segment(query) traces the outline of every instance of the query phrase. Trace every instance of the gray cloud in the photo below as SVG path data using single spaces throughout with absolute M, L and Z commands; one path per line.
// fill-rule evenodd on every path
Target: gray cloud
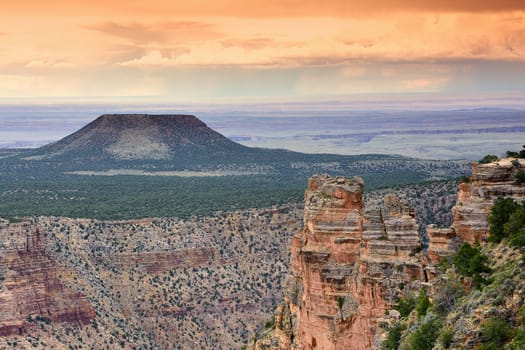
M 219 34 L 213 29 L 214 25 L 210 24 L 192 21 L 181 21 L 179 22 L 168 22 L 152 24 L 136 23 L 132 23 L 126 24 L 114 22 L 106 22 L 85 26 L 86 29 L 97 31 L 104 34 L 128 40 L 135 44 L 163 43 L 181 41 L 187 41 L 203 39 L 207 39 L 219 36 Z

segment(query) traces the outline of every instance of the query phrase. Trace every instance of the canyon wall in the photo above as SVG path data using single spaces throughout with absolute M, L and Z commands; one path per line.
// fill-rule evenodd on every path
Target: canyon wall
M 0 219 L 0 289 L 0 349 L 12 348 L 14 342 L 20 349 L 67 349 L 72 348 L 107 349 L 239 349 L 258 326 L 270 317 L 276 304 L 283 299 L 283 283 L 289 271 L 289 246 L 292 235 L 302 228 L 303 211 L 294 205 L 218 213 L 212 217 L 183 220 L 176 218 L 152 218 L 136 220 L 114 221 L 52 217 L 32 217 L 25 223 L 8 223 Z M 90 304 L 97 318 L 85 320 L 93 314 Z
M 294 236 L 292 243 L 292 270 L 293 276 L 285 302 L 277 310 L 275 321 L 275 334 L 277 339 L 256 341 L 254 348 L 293 349 L 315 349 L 332 350 L 345 349 L 366 350 L 379 343 L 378 330 L 380 321 L 385 318 L 385 311 L 391 308 L 397 298 L 410 290 L 418 289 L 425 280 L 425 261 L 419 253 L 420 243 L 414 212 L 394 196 L 387 196 L 379 208 L 363 208 L 363 180 L 357 177 L 352 179 L 323 175 L 311 177 L 305 194 L 304 229 Z
M 489 234 L 488 219 L 491 209 L 498 197 L 510 197 L 519 202 L 525 200 L 525 188 L 522 184 L 518 184 L 515 177 L 517 172 L 525 168 L 525 159 L 505 158 L 488 164 L 472 163 L 472 175 L 459 185 L 457 204 L 452 208 L 453 218 L 453 224 L 448 228 L 438 228 L 433 225 L 427 226 L 427 232 L 429 239 L 428 255 L 432 262 L 438 262 L 442 257 L 450 255 L 456 250 L 461 242 L 468 242 L 472 244 L 476 242 L 484 243 L 487 239 Z
M 29 222 L 7 224 L 0 222 L 0 246 L 2 250 L 0 257 L 0 325 L 0 336 L 15 334 L 22 334 L 34 325 L 34 320 L 43 320 L 48 322 L 86 323 L 95 317 L 95 313 L 84 294 L 65 288 L 57 277 L 57 269 L 54 257 L 45 251 L 45 234 Z
M 525 159 L 505 158 L 486 164 L 472 163 L 472 174 L 468 182 L 460 183 L 457 203 L 453 210 L 453 216 L 454 222 L 452 227 L 460 240 L 472 243 L 476 241 L 483 242 L 487 239 L 489 230 L 488 221 L 488 216 L 495 201 L 498 197 L 511 197 L 519 201 L 525 200 L 525 187 L 516 183 L 515 176 L 518 171 L 525 168 Z
M 452 255 L 462 242 L 485 242 L 489 233 L 488 216 L 496 199 L 500 197 L 510 197 L 518 201 L 525 200 L 525 185 L 516 183 L 516 173 L 525 167 L 525 159 L 506 158 L 487 164 L 472 163 L 472 176 L 459 185 L 457 202 L 453 210 L 453 224 L 448 228 L 439 228 L 433 224 L 427 227 L 429 242 L 428 250 L 422 253 L 414 212 L 392 195 L 387 195 L 379 206 L 363 207 L 363 181 L 359 178 L 348 179 L 341 177 L 333 178 L 327 175 L 311 177 L 305 194 L 304 229 L 294 236 L 291 249 L 293 277 L 286 300 L 277 309 L 274 337 L 267 337 L 255 342 L 254 349 L 345 349 L 366 350 L 379 347 L 382 331 L 379 327 L 400 296 L 420 290 L 422 286 L 430 287 L 433 280 L 439 273 L 436 265 L 442 257 Z

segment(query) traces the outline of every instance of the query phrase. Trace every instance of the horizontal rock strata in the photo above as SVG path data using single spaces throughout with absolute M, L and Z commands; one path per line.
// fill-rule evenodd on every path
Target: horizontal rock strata
M 54 258 L 45 251 L 45 234 L 28 222 L 12 224 L 0 224 L 0 285 L 0 336 L 23 333 L 33 326 L 33 320 L 43 320 L 53 322 L 85 323 L 95 318 L 95 313 L 84 294 L 65 288 L 57 277 L 57 269 Z
M 276 326 L 276 333 L 279 339 L 279 349 L 350 349 L 361 350 L 370 349 L 377 341 L 375 335 L 386 309 L 390 308 L 399 295 L 400 284 L 418 284 L 426 278 L 423 265 L 415 255 L 421 245 L 413 210 L 402 204 L 395 196 L 386 196 L 380 208 L 363 208 L 363 181 L 359 178 L 348 179 L 341 177 L 334 178 L 325 175 L 311 177 L 305 195 L 304 230 L 295 236 L 292 243 L 292 270 L 295 279 L 285 305 L 278 308 L 275 320 L 287 320 Z M 291 324 L 288 328 L 282 325 Z
M 484 164 L 472 163 L 472 174 L 470 178 L 470 182 L 460 184 L 459 188 L 457 205 L 453 208 L 453 227 L 457 235 L 462 241 L 466 241 L 472 243 L 476 241 L 482 242 L 487 239 L 489 230 L 488 221 L 488 217 L 491 209 L 496 199 L 500 197 L 511 197 L 518 201 L 525 200 L 525 186 L 521 185 L 515 183 L 515 175 L 519 170 L 525 171 L 525 159 L 505 158 L 489 164 Z

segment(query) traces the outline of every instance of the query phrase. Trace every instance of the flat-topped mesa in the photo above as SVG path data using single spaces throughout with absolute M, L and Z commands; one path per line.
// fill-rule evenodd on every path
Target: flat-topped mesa
M 82 323 L 91 321 L 95 316 L 95 312 L 84 294 L 73 291 L 63 286 L 58 278 L 55 260 L 45 251 L 45 234 L 28 222 L 12 224 L 0 223 L 0 336 L 21 334 L 36 325 L 30 321 L 39 318 L 55 322 Z
M 185 162 L 192 163 L 195 158 L 202 158 L 204 163 L 211 161 L 221 154 L 237 154 L 249 151 L 250 149 L 234 142 L 210 128 L 203 122 L 193 115 L 162 114 L 158 115 L 142 114 L 104 114 L 77 131 L 56 142 L 44 146 L 31 152 L 27 160 L 60 160 L 66 162 L 79 162 L 84 165 L 101 167 L 106 161 L 109 165 L 115 162 L 170 162 L 177 161 L 180 166 Z
M 154 114 L 156 115 L 148 114 L 104 114 L 97 118 L 94 122 L 102 123 L 106 123 L 112 127 L 116 127 L 120 125 L 124 128 L 129 128 L 130 123 L 139 125 L 162 124 L 166 123 L 171 126 L 188 127 L 206 127 L 205 123 L 193 115 L 179 114 Z
M 458 198 L 456 206 L 452 209 L 454 222 L 452 226 L 460 240 L 472 243 L 476 241 L 482 242 L 486 241 L 489 231 L 488 218 L 491 209 L 496 199 L 500 197 L 510 197 L 518 201 L 523 201 L 525 198 L 525 186 L 516 183 L 515 176 L 519 170 L 525 171 L 525 159 L 505 158 L 486 164 L 472 163 L 472 174 L 469 182 L 460 183 L 459 187 Z

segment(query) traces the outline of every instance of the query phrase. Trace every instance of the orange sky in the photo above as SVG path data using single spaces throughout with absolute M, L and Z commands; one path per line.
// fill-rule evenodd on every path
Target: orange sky
M 508 0 L 492 1 L 413 0 L 395 1 L 323 1 L 271 0 L 159 1 L 108 0 L 76 1 L 70 0 L 0 1 L 0 98 L 57 98 L 138 97 L 182 100 L 216 98 L 343 95 L 359 93 L 470 92 L 525 92 L 525 2 Z

